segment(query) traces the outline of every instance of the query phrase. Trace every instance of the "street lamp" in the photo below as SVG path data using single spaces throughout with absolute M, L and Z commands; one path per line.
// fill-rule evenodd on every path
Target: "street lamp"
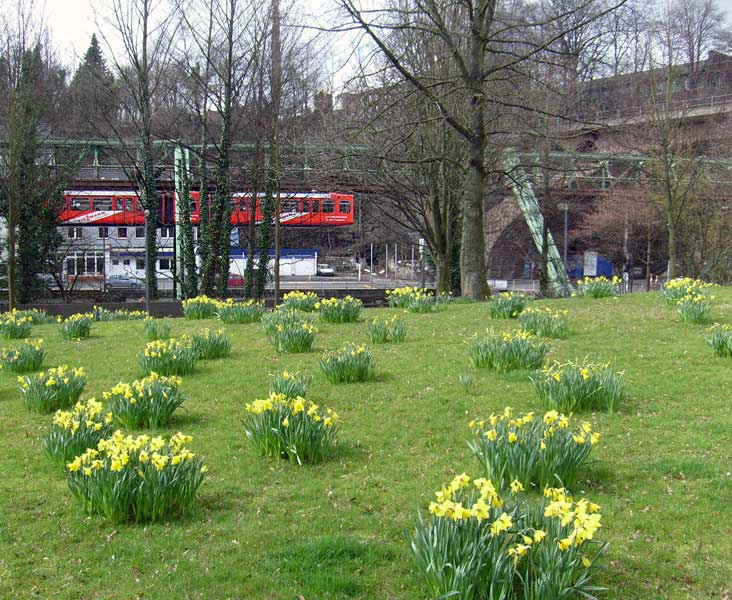
M 149 275 L 151 267 L 150 260 L 150 247 L 148 240 L 149 217 L 150 213 L 149 209 L 145 209 L 144 215 L 145 263 L 145 312 L 150 316 L 150 280 Z

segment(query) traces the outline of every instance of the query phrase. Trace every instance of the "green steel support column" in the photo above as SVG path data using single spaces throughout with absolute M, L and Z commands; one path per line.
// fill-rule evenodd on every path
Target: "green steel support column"
M 504 163 L 506 170 L 510 175 L 511 186 L 530 231 L 537 250 L 542 252 L 544 220 L 536 197 L 533 190 L 530 180 L 521 166 L 515 151 L 507 150 L 505 154 Z M 547 272 L 550 287 L 557 296 L 568 296 L 571 292 L 571 287 L 564 268 L 563 263 L 553 239 L 552 233 L 548 231 L 548 257 Z

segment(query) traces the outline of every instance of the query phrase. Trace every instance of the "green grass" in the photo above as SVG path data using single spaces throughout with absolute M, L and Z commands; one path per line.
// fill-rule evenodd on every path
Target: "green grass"
M 516 411 L 542 410 L 526 373 L 501 374 L 469 368 L 465 341 L 489 327 L 508 330 L 512 324 L 489 320 L 485 305 L 459 302 L 440 313 L 408 314 L 396 309 L 368 310 L 362 323 L 321 326 L 312 351 L 304 354 L 278 354 L 257 324 L 224 326 L 232 342 L 232 355 L 221 360 L 201 362 L 180 387 L 189 399 L 161 435 L 181 430 L 195 437 L 189 448 L 204 457 L 209 470 L 192 514 L 180 519 L 146 526 L 112 524 L 82 514 L 56 467 L 45 457 L 40 440 L 51 418 L 27 412 L 20 403 L 15 374 L 0 373 L 0 598 L 36 598 L 110 600 L 134 598 L 237 599 L 418 599 L 426 596 L 403 536 L 438 488 L 462 470 L 477 477 L 481 470 L 467 447 L 469 421 L 512 405 Z M 616 300 L 571 299 L 537 303 L 569 310 L 573 329 L 568 339 L 552 341 L 548 359 L 607 361 L 624 373 L 626 396 L 617 413 L 587 415 L 604 436 L 593 450 L 593 461 L 583 472 L 576 488 L 602 506 L 603 526 L 598 538 L 610 542 L 606 566 L 594 583 L 610 588 L 604 599 L 723 598 L 732 591 L 732 396 L 732 358 L 713 358 L 705 340 L 706 330 L 679 322 L 675 311 L 657 293 L 628 295 Z M 337 411 L 343 420 L 334 458 L 320 465 L 303 467 L 260 457 L 246 440 L 241 425 L 245 402 L 267 396 L 270 372 L 299 369 L 314 376 L 307 398 Z M 34 326 L 34 336 L 46 338 L 46 366 L 66 363 L 85 367 L 89 379 L 82 400 L 143 375 L 136 358 L 146 343 L 143 321 L 95 323 L 90 338 L 80 342 L 63 340 L 55 324 Z M 344 386 L 328 384 L 317 365 L 321 352 L 350 342 L 367 343 L 367 323 L 373 316 L 396 314 L 407 321 L 409 335 L 403 344 L 373 346 L 379 369 L 376 380 Z M 715 320 L 732 323 L 732 288 L 717 293 Z M 175 319 L 172 334 L 195 333 L 203 323 Z M 474 395 L 465 395 L 457 385 L 459 373 L 474 374 Z

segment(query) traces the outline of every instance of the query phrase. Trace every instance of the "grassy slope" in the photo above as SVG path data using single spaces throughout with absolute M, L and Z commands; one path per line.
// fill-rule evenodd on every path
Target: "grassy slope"
M 444 314 L 406 316 L 410 329 L 405 344 L 376 346 L 379 380 L 366 384 L 329 386 L 317 369 L 318 351 L 349 341 L 366 341 L 366 324 L 321 326 L 314 353 L 277 356 L 257 325 L 229 326 L 234 352 L 229 359 L 204 363 L 183 385 L 190 399 L 167 433 L 180 429 L 194 436 L 193 450 L 204 455 L 211 473 L 201 490 L 199 508 L 185 519 L 151 526 L 113 525 L 80 514 L 62 476 L 45 459 L 38 440 L 50 418 L 28 413 L 20 403 L 13 376 L 0 374 L 0 598 L 108 599 L 229 598 L 420 598 L 424 594 L 402 535 L 439 486 L 456 472 L 479 472 L 465 445 L 468 420 L 510 406 L 520 410 L 539 410 L 527 373 L 503 375 L 482 372 L 476 375 L 477 393 L 467 397 L 458 385 L 457 374 L 468 371 L 465 340 L 489 327 L 506 328 L 516 324 L 489 320 L 485 306 L 456 303 Z M 597 582 L 611 589 L 603 598 L 721 598 L 732 588 L 732 503 L 731 361 L 713 358 L 703 339 L 704 328 L 681 324 L 656 293 L 613 300 L 575 299 L 550 303 L 569 308 L 573 332 L 568 340 L 552 343 L 551 359 L 583 358 L 611 361 L 625 371 L 629 397 L 619 414 L 593 416 L 603 437 L 581 490 L 603 506 L 603 538 L 611 542 L 607 567 Z M 284 368 L 307 369 L 315 375 L 310 398 L 336 409 L 344 419 L 338 456 L 326 465 L 303 468 L 258 457 L 244 441 L 240 420 L 245 402 L 267 393 L 267 373 Z M 34 334 L 47 338 L 47 367 L 65 362 L 86 367 L 90 379 L 85 396 L 97 395 L 120 380 L 131 380 L 140 375 L 135 354 L 145 345 L 142 322 L 95 324 L 91 340 L 65 343 L 53 324 L 36 328 Z M 714 315 L 723 322 L 732 322 L 732 289 L 718 294 Z M 174 323 L 174 335 L 215 324 L 180 321 Z

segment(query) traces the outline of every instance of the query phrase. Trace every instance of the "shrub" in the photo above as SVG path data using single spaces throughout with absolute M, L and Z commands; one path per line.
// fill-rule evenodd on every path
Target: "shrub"
M 376 317 L 368 324 L 368 334 L 372 343 L 400 343 L 404 341 L 407 331 L 407 326 L 404 320 L 395 316 L 389 317 Z
M 690 294 L 680 298 L 676 304 L 678 314 L 682 322 L 696 324 L 703 324 L 709 322 L 711 310 L 711 300 L 715 296 L 698 295 L 694 294 Z
M 515 416 L 509 406 L 500 415 L 492 415 L 487 419 L 477 419 L 470 422 L 474 438 L 467 444 L 483 468 L 485 476 L 499 489 L 507 489 L 512 481 L 519 481 L 525 489 L 531 486 L 540 489 L 558 484 L 571 489 L 577 480 L 578 471 L 587 460 L 592 447 L 599 439 L 599 434 L 593 431 L 590 422 L 584 422 L 573 428 L 569 417 L 555 411 L 548 411 L 543 417 L 535 416 L 533 412 Z
M 358 322 L 362 308 L 362 302 L 348 295 L 342 299 L 338 298 L 329 298 L 321 300 L 315 304 L 315 308 L 318 312 L 321 320 L 328 323 L 345 323 Z
M 99 441 L 113 434 L 114 429 L 112 412 L 103 413 L 103 404 L 92 398 L 84 403 L 78 402 L 71 411 L 56 410 L 51 426 L 42 439 L 42 444 L 47 455 L 56 463 L 63 465 L 84 452 L 89 448 L 96 448 Z
M 46 354 L 44 347 L 44 339 L 39 339 L 34 341 L 28 340 L 16 348 L 3 348 L 0 352 L 0 366 L 3 370 L 18 373 L 23 373 L 37 371 L 41 368 L 43 360 Z
M 592 277 L 588 277 L 578 280 L 577 287 L 576 296 L 585 296 L 593 298 L 601 298 L 614 297 L 618 295 L 618 286 L 622 281 L 619 277 L 613 276 L 611 280 L 604 276 Z
M 139 363 L 146 373 L 157 373 L 161 375 L 184 375 L 193 372 L 198 355 L 190 340 L 183 339 L 181 340 L 171 339 L 169 340 L 156 340 L 148 343 L 143 352 L 138 355 Z
M 289 352 L 296 353 L 309 351 L 312 347 L 317 329 L 312 322 L 312 317 L 298 311 L 278 310 L 265 315 L 262 319 L 263 328 L 270 341 L 278 352 Z
M 528 333 L 542 337 L 558 339 L 563 339 L 567 337 L 569 328 L 566 316 L 569 312 L 565 310 L 556 310 L 546 307 L 538 308 L 528 307 L 521 312 L 519 318 L 520 328 Z
M 373 353 L 364 346 L 350 343 L 337 350 L 325 352 L 320 359 L 320 366 L 327 379 L 330 383 L 348 383 L 365 381 L 374 377 L 375 362 Z
M 525 294 L 518 292 L 503 292 L 492 298 L 489 302 L 489 310 L 491 318 L 498 319 L 504 319 L 517 318 L 527 305 L 528 299 Z
M 63 339 L 71 340 L 89 338 L 93 320 L 93 315 L 88 312 L 83 314 L 75 314 L 70 316 L 65 320 L 61 317 L 57 318 Z
M 270 394 L 281 394 L 289 399 L 299 397 L 305 397 L 312 378 L 308 374 L 303 374 L 298 371 L 294 372 L 283 371 L 283 372 L 271 375 L 270 390 Z
M 223 330 L 215 330 L 205 329 L 191 336 L 191 342 L 200 359 L 214 359 L 226 357 L 231 353 L 231 341 Z
M 538 340 L 528 332 L 517 331 L 492 334 L 487 340 L 476 340 L 469 346 L 468 353 L 472 365 L 477 368 L 487 368 L 499 371 L 504 371 L 520 369 L 536 369 L 542 366 L 549 348 L 547 344 Z
M 171 323 L 167 320 L 157 319 L 149 316 L 145 318 L 144 326 L 145 330 L 146 338 L 151 341 L 165 339 L 169 339 L 171 336 Z
M 139 320 L 148 318 L 147 312 L 140 310 L 130 311 L 123 309 L 118 309 L 114 311 L 94 305 L 92 310 L 91 315 L 95 321 L 120 321 Z
M 185 398 L 180 389 L 181 379 L 175 376 L 163 376 L 152 373 L 143 379 L 134 381 L 132 385 L 120 382 L 108 392 L 103 393 L 104 400 L 114 416 L 114 421 L 121 426 L 129 429 L 142 427 L 155 428 L 167 425 L 176 409 L 183 404 Z
M 546 408 L 566 413 L 594 409 L 614 411 L 622 397 L 621 377 L 624 373 L 612 371 L 608 364 L 576 363 L 572 362 L 562 363 L 555 361 L 552 365 L 545 367 L 539 375 L 532 379 L 539 399 Z
M 15 311 L 0 314 L 0 336 L 5 339 L 17 339 L 28 338 L 31 334 L 33 319 L 29 316 L 23 315 Z
M 593 539 L 601 525 L 600 507 L 584 499 L 576 501 L 561 488 L 548 488 L 541 502 L 530 498 L 523 492 L 520 483 L 516 482 L 511 491 L 500 495 L 490 481 L 483 479 L 472 480 L 465 474 L 461 474 L 435 494 L 438 500 L 430 504 L 428 517 L 421 516 L 408 542 L 430 597 L 491 600 L 540 600 L 568 598 L 576 594 L 590 599 L 599 588 L 590 584 L 592 571 L 608 547 Z
M 77 402 L 87 382 L 86 376 L 83 368 L 72 369 L 66 365 L 62 365 L 31 377 L 25 376 L 18 377 L 21 398 L 26 407 L 36 412 L 50 412 L 71 406 Z
M 717 356 L 728 357 L 732 356 L 732 326 L 725 324 L 724 325 L 716 324 L 711 328 L 712 333 L 710 337 L 707 341 L 712 348 L 715 355 Z
M 193 505 L 197 491 L 203 481 L 206 470 L 202 460 L 183 445 L 191 441 L 191 437 L 178 432 L 167 441 L 160 437 L 151 438 L 145 434 L 137 437 L 125 436 L 118 430 L 109 438 L 100 440 L 96 448 L 91 448 L 67 464 L 67 482 L 72 493 L 80 502 L 83 510 L 90 514 L 98 514 L 114 522 L 131 520 L 137 522 L 154 522 L 189 510 Z
M 260 321 L 264 313 L 264 301 L 256 300 L 249 300 L 245 302 L 237 302 L 229 299 L 225 302 L 219 303 L 217 310 L 217 315 L 222 322 L 228 324 L 246 324 Z
M 330 409 L 323 411 L 315 404 L 300 397 L 288 398 L 283 394 L 271 393 L 268 399 L 255 401 L 246 405 L 246 414 L 244 420 L 244 429 L 247 437 L 261 454 L 266 456 L 287 459 L 298 464 L 322 462 L 330 456 L 336 441 L 338 415 Z
M 201 319 L 207 319 L 215 317 L 218 309 L 219 302 L 213 298 L 203 295 L 184 300 L 182 303 L 183 312 L 186 319 L 196 320 Z
M 668 304 L 675 305 L 683 298 L 689 296 L 707 296 L 715 284 L 706 282 L 688 277 L 684 277 L 671 280 L 664 285 L 662 290 L 664 298 Z
M 284 295 L 281 307 L 287 310 L 297 310 L 305 312 L 311 312 L 317 310 L 316 305 L 318 302 L 318 298 L 317 294 L 310 292 L 293 291 Z

